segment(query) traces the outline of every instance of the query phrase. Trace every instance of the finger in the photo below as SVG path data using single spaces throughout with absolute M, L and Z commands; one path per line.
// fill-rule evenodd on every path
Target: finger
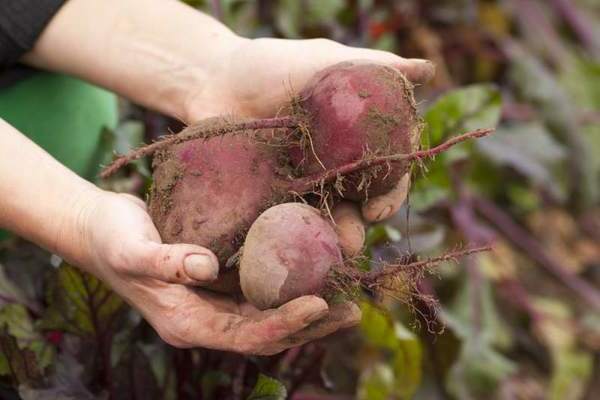
M 360 308 L 355 303 L 349 302 L 345 302 L 330 306 L 330 310 L 327 316 L 315 322 L 309 326 L 295 334 L 289 336 L 273 346 L 269 350 L 274 354 L 291 347 L 295 347 L 303 344 L 329 335 L 341 329 L 349 328 L 356 325 L 360 322 L 362 315 Z
M 147 211 L 147 205 L 144 201 L 137 197 L 128 193 L 120 193 L 119 195 L 134 203 L 135 205 L 139 206 L 142 210 Z
M 423 59 L 407 59 L 386 51 L 360 48 L 350 47 L 341 47 L 338 52 L 334 53 L 337 57 L 337 62 L 352 60 L 362 60 L 370 62 L 386 64 L 394 67 L 404 74 L 409 81 L 421 84 L 427 82 L 433 78 L 435 74 L 435 66 L 431 61 Z
M 233 325 L 230 329 L 224 331 L 220 338 L 226 342 L 224 347 L 241 353 L 259 355 L 272 354 L 270 350 L 274 344 L 303 329 L 312 323 L 326 316 L 329 310 L 327 303 L 322 298 L 315 296 L 303 296 L 285 304 L 276 309 L 264 311 L 255 315 L 251 318 L 243 317 L 238 323 Z
M 385 219 L 397 212 L 404 202 L 407 196 L 410 186 L 410 174 L 405 174 L 397 184 L 394 189 L 387 193 L 369 200 L 367 203 L 362 206 L 362 214 L 365 220 L 371 222 L 377 222 Z
M 365 230 L 360 211 L 355 204 L 348 202 L 342 202 L 333 208 L 332 215 L 336 225 L 336 231 L 338 235 L 340 245 L 344 254 L 350 258 L 361 253 L 362 251 L 365 239 Z
M 217 257 L 209 250 L 199 246 L 184 244 L 163 244 L 152 242 L 143 242 L 132 249 L 133 260 L 130 259 L 129 264 L 135 266 L 134 270 L 130 272 L 169 282 L 190 285 L 202 285 L 213 281 L 217 278 L 219 267 Z

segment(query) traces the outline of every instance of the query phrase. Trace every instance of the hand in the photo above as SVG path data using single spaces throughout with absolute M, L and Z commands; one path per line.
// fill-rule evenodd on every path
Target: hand
M 418 59 L 405 59 L 394 54 L 383 51 L 348 47 L 326 39 L 296 40 L 286 40 L 265 38 L 252 40 L 241 39 L 239 45 L 233 48 L 229 59 L 215 75 L 208 86 L 196 92 L 191 92 L 186 103 L 186 116 L 189 121 L 195 121 L 209 116 L 230 114 L 249 117 L 266 117 L 275 115 L 289 101 L 292 91 L 299 91 L 303 88 L 314 73 L 330 65 L 347 60 L 364 60 L 391 65 L 401 71 L 414 83 L 424 83 L 433 77 L 435 69 L 430 61 Z M 410 177 L 407 173 L 399 182 L 395 189 L 384 195 L 372 199 L 362 206 L 361 213 L 350 203 L 343 203 L 333 212 L 344 253 L 351 256 L 361 252 L 365 236 L 363 221 L 372 222 L 383 220 L 395 213 L 405 200 L 410 186 Z
M 276 309 L 261 312 L 249 304 L 204 290 L 198 287 L 215 279 L 218 273 L 218 262 L 213 253 L 203 247 L 184 244 L 167 245 L 161 243 L 160 237 L 147 213 L 145 203 L 133 196 L 100 191 L 89 202 L 83 214 L 83 242 L 88 259 L 81 261 L 90 266 L 90 271 L 110 285 L 118 294 L 139 311 L 167 343 L 180 348 L 201 347 L 251 354 L 270 355 L 356 324 L 360 319 L 360 310 L 353 303 L 343 303 L 329 307 L 323 299 L 315 296 L 307 296 L 296 299 Z

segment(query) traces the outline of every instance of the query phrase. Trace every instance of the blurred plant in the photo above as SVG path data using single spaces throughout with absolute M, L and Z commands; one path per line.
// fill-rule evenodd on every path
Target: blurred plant
M 16 241 L 0 249 L 0 392 L 2 397 L 32 399 L 144 398 L 149 399 L 407 399 L 411 398 L 504 399 L 595 399 L 600 391 L 600 119 L 600 4 L 594 0 L 463 0 L 459 1 L 311 0 L 186 0 L 190 4 L 214 15 L 240 33 L 251 37 L 270 36 L 293 38 L 327 37 L 349 44 L 389 50 L 407 57 L 429 58 L 437 64 L 438 74 L 432 83 L 417 89 L 426 126 L 422 147 L 434 146 L 450 136 L 477 128 L 498 126 L 497 134 L 474 143 L 465 143 L 414 169 L 409 203 L 389 222 L 371 227 L 367 236 L 368 269 L 399 257 L 411 261 L 456 247 L 494 242 L 494 251 L 436 267 L 416 285 L 423 295 L 439 299 L 440 313 L 434 312 L 426 301 L 412 299 L 413 311 L 392 298 L 381 299 L 386 307 L 377 307 L 368 292 L 361 303 L 364 315 L 361 327 L 272 357 L 247 357 L 202 349 L 178 350 L 165 345 L 136 312 L 130 309 L 99 281 L 29 245 Z M 121 153 L 166 131 L 172 120 L 129 106 L 123 108 L 122 124 L 113 132 L 106 131 L 99 153 L 107 163 L 113 150 Z M 147 162 L 137 161 L 120 175 L 102 185 L 112 190 L 144 194 L 150 175 Z

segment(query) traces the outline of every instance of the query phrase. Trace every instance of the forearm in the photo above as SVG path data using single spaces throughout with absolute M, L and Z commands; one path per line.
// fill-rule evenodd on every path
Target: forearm
M 62 256 L 70 261 L 83 266 L 88 258 L 84 233 L 86 203 L 100 192 L 95 186 L 79 177 L 55 160 L 47 153 L 0 118 L 0 227 L 8 229 Z
M 226 63 L 233 50 L 242 40 L 219 22 L 175 0 L 121 0 L 117 2 L 97 0 L 70 0 L 63 6 L 44 31 L 33 50 L 24 57 L 24 62 L 42 68 L 74 75 L 114 91 L 138 103 L 184 120 L 188 118 L 186 111 L 199 90 L 211 86 L 211 76 Z

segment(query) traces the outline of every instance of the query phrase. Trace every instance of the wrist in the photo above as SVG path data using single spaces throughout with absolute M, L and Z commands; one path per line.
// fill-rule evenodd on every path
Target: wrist
M 93 225 L 92 217 L 94 212 L 106 192 L 91 184 L 86 184 L 74 191 L 64 204 L 64 214 L 59 220 L 56 231 L 50 243 L 49 250 L 59 255 L 68 262 L 87 271 L 93 273 L 94 257 L 93 257 L 91 241 Z

